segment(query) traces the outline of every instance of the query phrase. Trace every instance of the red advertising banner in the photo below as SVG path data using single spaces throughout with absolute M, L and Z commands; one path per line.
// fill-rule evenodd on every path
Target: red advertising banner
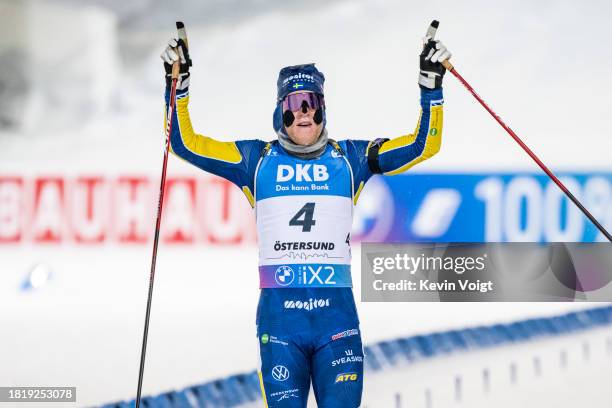
M 50 175 L 31 178 L 8 176 L 0 176 L 0 244 L 41 243 L 50 244 L 65 243 L 88 244 L 102 244 L 108 242 L 135 244 L 145 244 L 153 237 L 158 190 L 158 181 L 147 176 L 131 175 L 108 177 L 97 175 L 80 176 L 74 178 Z M 229 244 L 254 243 L 256 238 L 254 216 L 246 198 L 240 190 L 225 180 L 218 178 L 168 177 L 166 189 L 161 234 L 162 242 L 188 245 L 200 243 Z

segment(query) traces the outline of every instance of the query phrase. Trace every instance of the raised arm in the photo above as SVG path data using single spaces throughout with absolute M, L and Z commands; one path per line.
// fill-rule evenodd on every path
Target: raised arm
M 420 65 L 419 85 L 421 89 L 421 112 L 415 133 L 398 137 L 391 140 L 385 139 L 378 139 L 370 143 L 367 148 L 368 164 L 373 173 L 381 173 L 387 175 L 394 175 L 405 171 L 417 164 L 433 156 L 440 150 L 443 124 L 443 101 L 442 82 L 445 70 L 441 62 L 450 58 L 451 54 L 440 41 L 434 41 L 430 36 L 430 31 L 423 41 L 423 48 L 419 57 Z
M 346 153 L 353 172 L 354 203 L 356 203 L 363 188 L 373 174 L 395 175 L 405 171 L 416 164 L 427 159 L 439 151 L 441 143 L 443 116 L 443 107 L 442 90 L 421 90 L 421 104 L 422 108 L 416 131 L 412 134 L 398 137 L 394 139 L 377 139 L 373 141 L 359 140 L 344 140 L 339 142 Z
M 388 175 L 393 175 L 401 173 L 436 154 L 441 148 L 443 124 L 443 100 L 442 89 L 430 90 L 424 88 L 421 92 L 421 111 L 415 132 L 411 134 L 405 135 L 389 140 L 376 140 L 370 143 L 366 153 L 369 158 L 369 165 L 373 172 Z
M 421 91 L 421 111 L 415 132 L 392 139 L 382 138 L 371 141 L 353 140 L 345 140 L 340 142 L 341 147 L 345 150 L 354 175 L 354 201 L 357 202 L 359 195 L 368 179 L 374 174 L 395 175 L 403 172 L 415 165 L 433 156 L 440 150 L 443 125 L 443 101 L 442 80 L 445 70 L 440 61 L 450 58 L 451 53 L 438 41 L 434 41 L 429 37 L 425 37 L 423 50 L 420 56 L 420 69 L 419 84 Z
M 226 179 L 237 185 L 245 194 L 253 206 L 253 179 L 256 166 L 266 142 L 259 140 L 250 140 L 231 142 L 218 141 L 195 132 L 192 125 L 188 109 L 189 99 L 189 68 L 191 61 L 188 54 L 181 41 L 172 39 L 162 55 L 168 78 L 172 63 L 180 58 L 181 62 L 181 73 L 177 88 L 173 124 L 170 137 L 170 152 L 201 169 Z M 167 113 L 170 97 L 170 81 L 166 80 L 165 100 Z M 179 50 L 178 54 L 173 50 Z

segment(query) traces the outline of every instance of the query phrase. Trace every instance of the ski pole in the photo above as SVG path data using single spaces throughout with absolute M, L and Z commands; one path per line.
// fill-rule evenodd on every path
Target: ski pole
M 454 75 L 486 110 L 519 145 L 536 163 L 562 191 L 583 213 L 598 229 L 611 243 L 612 241 L 612 236 L 567 188 L 553 173 L 535 154 L 516 134 L 484 101 L 464 78 L 459 74 L 454 66 L 447 60 L 441 62 L 446 69 Z M 439 23 L 436 19 L 431 24 L 430 29 L 434 36 Z
M 153 289 L 158 246 L 162 214 L 169 149 L 170 137 L 172 129 L 176 95 L 176 89 L 180 71 L 180 57 L 179 60 L 175 61 L 172 67 L 171 79 L 172 81 L 169 106 L 166 119 L 167 125 L 165 130 L 166 134 L 159 196 L 155 231 L 151 264 L 146 312 L 141 352 L 137 393 L 135 404 L 136 408 L 140 407 L 141 394 L 148 334 Z M 187 48 L 187 40 L 185 28 L 183 22 L 176 22 L 177 29 L 179 38 L 182 39 Z M 179 55 L 178 48 L 174 50 Z

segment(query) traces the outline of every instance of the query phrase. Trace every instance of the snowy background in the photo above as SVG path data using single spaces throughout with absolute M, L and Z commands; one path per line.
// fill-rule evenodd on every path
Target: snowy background
M 193 66 L 190 110 L 196 131 L 224 140 L 274 137 L 271 125 L 277 72 L 282 66 L 313 61 L 325 74 L 330 136 L 336 139 L 390 137 L 413 131 L 418 114 L 418 89 L 416 82 L 421 38 L 433 17 L 441 21 L 438 37 L 451 49 L 455 67 L 553 170 L 591 172 L 612 170 L 608 119 L 612 112 L 605 93 L 611 86 L 612 58 L 605 52 L 605 42 L 612 34 L 608 21 L 611 5 L 602 1 L 483 2 L 347 1 L 187 1 L 177 4 L 159 1 L 38 1 L 0 0 L 0 177 L 60 177 L 145 175 L 156 186 L 161 166 L 163 142 L 163 70 L 159 56 L 178 19 L 186 23 Z M 19 242 L 0 244 L 0 385 L 77 385 L 80 406 L 131 398 L 135 393 L 150 262 L 150 245 L 109 242 L 81 245 L 64 236 L 59 242 L 41 243 L 26 227 Z M 199 241 L 190 245 L 160 246 L 143 393 L 161 392 L 256 368 L 255 307 L 257 299 L 256 248 L 248 239 L 244 244 L 209 245 Z M 445 79 L 445 118 L 443 150 L 434 158 L 416 167 L 415 172 L 536 171 L 536 167 L 450 74 Z M 358 302 L 365 343 L 435 330 L 506 321 L 529 316 L 553 315 L 589 305 L 557 304 L 379 304 Z M 169 164 L 169 176 L 200 176 L 199 171 L 172 157 Z M 33 268 L 43 286 L 24 291 Z M 24 202 L 22 215 L 28 218 L 33 202 Z M 353 277 L 360 294 L 359 270 L 356 262 Z M 235 211 L 248 211 L 246 200 Z

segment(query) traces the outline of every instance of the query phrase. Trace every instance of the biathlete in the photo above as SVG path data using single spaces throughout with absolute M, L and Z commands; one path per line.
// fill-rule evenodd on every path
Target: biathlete
M 306 407 L 311 380 L 318 406 L 327 408 L 360 406 L 363 384 L 363 353 L 358 316 L 352 291 L 350 237 L 353 209 L 366 182 L 375 174 L 393 175 L 401 173 L 436 154 L 441 146 L 443 119 L 442 82 L 445 70 L 441 63 L 451 55 L 441 42 L 425 37 L 420 59 L 419 83 L 421 96 L 421 114 L 414 133 L 390 139 L 360 140 L 332 140 L 326 128 L 326 106 L 324 96 L 324 75 L 312 64 L 289 66 L 281 69 L 278 77 L 276 106 L 273 115 L 273 126 L 277 137 L 271 142 L 260 140 L 219 141 L 194 132 L 188 111 L 189 97 L 188 91 L 191 61 L 183 41 L 172 39 L 162 54 L 166 72 L 166 107 L 170 101 L 171 65 L 180 60 L 180 71 L 170 143 L 171 152 L 201 169 L 229 180 L 240 188 L 255 211 L 259 251 L 260 298 L 257 313 L 257 332 L 260 356 L 259 378 L 265 407 Z

